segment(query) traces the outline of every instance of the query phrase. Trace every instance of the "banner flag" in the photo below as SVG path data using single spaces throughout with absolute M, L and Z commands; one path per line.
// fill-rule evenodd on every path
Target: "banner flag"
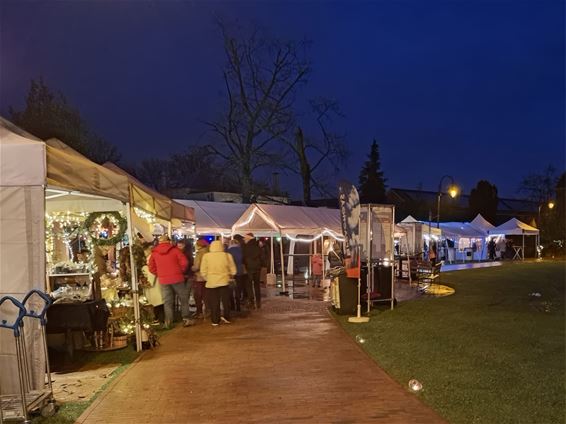
M 345 239 L 345 266 L 348 277 L 354 278 L 358 278 L 360 274 L 360 230 L 359 226 L 360 210 L 360 203 L 358 191 L 355 186 L 347 182 L 342 182 L 338 185 L 340 212 L 342 229 Z

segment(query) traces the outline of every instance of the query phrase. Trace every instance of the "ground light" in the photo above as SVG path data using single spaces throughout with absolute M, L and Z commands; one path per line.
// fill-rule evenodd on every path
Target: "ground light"
M 417 380 L 415 379 L 411 379 L 408 384 L 410 389 L 415 392 L 421 391 L 423 387 L 421 383 Z
M 357 342 L 361 344 L 365 344 L 366 342 L 366 338 L 365 340 L 364 336 L 360 335 L 356 335 L 355 339 L 356 341 Z

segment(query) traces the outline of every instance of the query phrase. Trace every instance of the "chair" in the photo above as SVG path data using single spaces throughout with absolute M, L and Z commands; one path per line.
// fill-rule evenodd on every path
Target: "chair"
M 440 278 L 440 271 L 443 264 L 443 260 L 433 265 L 429 263 L 423 263 L 417 267 L 417 286 L 418 290 L 422 292 L 426 292 L 428 288 L 434 284 L 436 280 Z

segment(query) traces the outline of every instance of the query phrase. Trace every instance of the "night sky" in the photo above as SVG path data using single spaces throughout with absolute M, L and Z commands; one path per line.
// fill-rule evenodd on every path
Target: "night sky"
M 564 2 L 547 0 L 356 1 L 332 2 L 274 2 L 266 0 L 255 2 L 126 1 L 36 2 L 2 0 L 0 4 L 0 113 L 7 118 L 9 105 L 21 109 L 32 78 L 43 77 L 50 88 L 61 90 L 97 133 L 119 147 L 125 162 L 182 151 L 188 143 L 204 143 L 211 140 L 201 120 L 214 118 L 223 106 L 221 72 L 224 54 L 214 15 L 244 23 L 257 22 L 278 37 L 311 40 L 312 75 L 298 100 L 301 108 L 309 97 L 324 96 L 338 100 L 346 117 L 335 127 L 346 134 L 351 155 L 342 176 L 355 182 L 374 136 L 381 145 L 382 164 L 389 186 L 435 190 L 442 175 L 452 174 L 467 193 L 482 178 L 497 185 L 500 196 L 515 197 L 521 177 L 552 164 L 562 173 L 565 159 Z

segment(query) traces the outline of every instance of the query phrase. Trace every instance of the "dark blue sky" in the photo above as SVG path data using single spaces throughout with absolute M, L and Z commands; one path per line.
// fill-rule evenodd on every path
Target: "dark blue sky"
M 30 79 L 42 76 L 51 88 L 61 90 L 98 133 L 119 147 L 126 162 L 183 150 L 186 144 L 210 140 L 200 120 L 213 118 L 221 109 L 221 69 L 224 59 L 221 41 L 214 23 L 214 14 L 245 23 L 256 21 L 278 37 L 312 40 L 313 75 L 300 100 L 319 95 L 337 98 L 346 117 L 337 127 L 346 133 L 351 155 L 343 176 L 355 182 L 374 136 L 380 143 L 383 170 L 390 186 L 436 190 L 441 175 L 452 174 L 467 192 L 482 178 L 496 184 L 501 195 L 514 197 L 522 175 L 541 170 L 550 163 L 562 172 L 565 159 L 564 6 L 561 0 L 435 0 L 314 2 L 231 1 L 227 2 L 135 1 L 27 2 L 3 0 L 0 4 L 0 113 L 6 117 L 8 106 L 22 108 Z

